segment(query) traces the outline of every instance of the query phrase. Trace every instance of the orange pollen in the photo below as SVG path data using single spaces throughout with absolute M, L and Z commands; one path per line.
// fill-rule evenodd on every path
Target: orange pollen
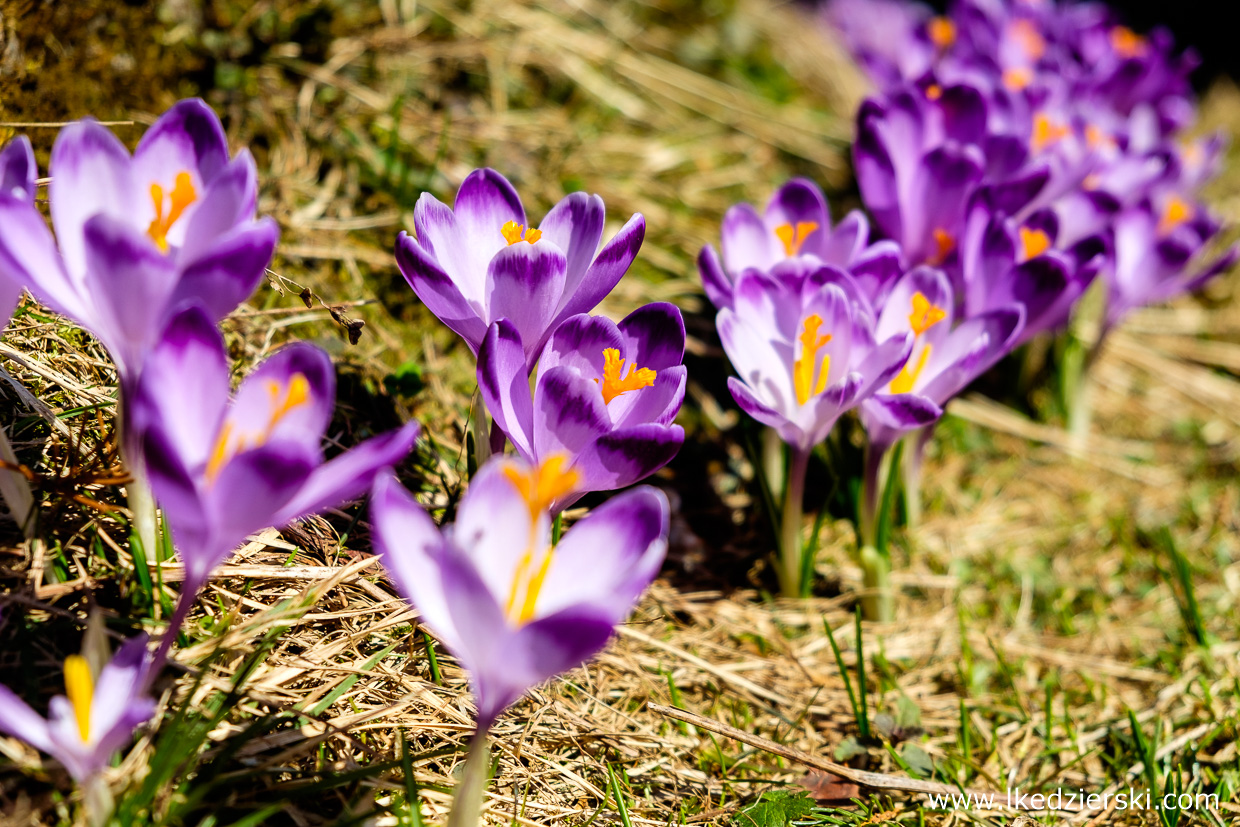
M 1005 71 L 1002 78 L 1004 86 L 1013 91 L 1021 91 L 1027 88 L 1033 82 L 1033 74 L 1031 70 L 1025 67 L 1016 67 Z
M 1112 47 L 1117 54 L 1125 59 L 1139 56 L 1144 53 L 1146 45 L 1145 38 L 1137 34 L 1131 29 L 1125 26 L 1116 26 L 1110 30 L 1110 40 Z
M 1091 191 L 1098 189 L 1102 182 L 1101 176 L 1096 173 L 1092 173 L 1084 177 L 1081 185 L 1084 190 Z
M 826 388 L 829 374 L 830 362 L 830 354 L 823 355 L 821 368 L 818 368 L 818 351 L 832 340 L 832 334 L 818 335 L 824 320 L 817 314 L 810 314 L 803 322 L 803 329 L 799 339 L 801 347 L 801 356 L 794 361 L 793 370 L 794 389 L 799 404 L 804 405 L 810 398 L 823 392 Z M 817 371 L 817 381 L 814 380 Z
M 946 317 L 946 311 L 931 302 L 918 290 L 912 297 L 912 311 L 908 317 L 910 326 L 915 336 L 919 336 L 941 321 Z
M 927 33 L 932 43 L 941 50 L 946 50 L 954 44 L 957 34 L 955 24 L 946 17 L 938 16 L 930 20 L 927 27 Z
M 1195 166 L 1201 163 L 1204 157 L 1204 152 L 1199 143 L 1194 142 L 1181 144 L 1181 156 L 1184 162 L 1190 165 Z
M 167 195 L 168 209 L 165 214 L 165 191 L 159 183 L 150 184 L 150 193 L 156 214 L 148 226 L 148 236 L 155 242 L 162 252 L 167 252 L 169 247 L 167 239 L 167 235 L 175 223 L 196 199 L 196 194 L 190 173 L 182 171 L 175 176 L 174 187 Z
M 1185 222 L 1193 218 L 1195 212 L 1192 205 L 1177 197 L 1173 196 L 1168 202 L 1165 207 L 1159 224 L 1158 231 L 1161 236 L 1170 232 Z
M 908 362 L 897 376 L 890 383 L 889 389 L 892 394 L 900 394 L 912 391 L 929 358 L 932 348 L 930 344 L 924 344 L 915 366 L 912 366 L 912 359 Z
M 299 373 L 292 376 L 286 386 L 274 380 L 269 380 L 267 387 L 271 400 L 271 406 L 266 424 L 255 434 L 240 434 L 234 443 L 232 437 L 235 432 L 234 423 L 227 420 L 220 429 L 208 460 L 206 475 L 208 482 L 213 482 L 225 464 L 233 457 L 245 450 L 265 444 L 278 424 L 291 412 L 310 401 L 310 385 L 305 376 Z
M 509 246 L 524 240 L 531 244 L 535 243 L 542 238 L 542 231 L 535 228 L 526 229 L 523 225 L 518 224 L 514 221 L 508 221 L 501 228 L 501 233 Z
M 1114 141 L 1099 127 L 1093 124 L 1086 125 L 1085 135 L 1087 145 L 1091 148 L 1097 148 L 1105 146 L 1109 147 L 1114 145 Z
M 1062 124 L 1056 123 L 1042 112 L 1035 116 L 1031 140 L 1032 147 L 1035 153 L 1039 153 L 1069 134 L 1069 128 Z
M 1020 227 L 1019 232 L 1022 253 L 1021 261 L 1026 261 L 1040 256 L 1050 248 L 1051 242 L 1047 233 L 1041 230 L 1027 227 Z
M 1046 41 L 1034 23 L 1029 20 L 1017 20 L 1010 25 L 1008 30 L 1009 34 L 1017 43 L 1029 58 L 1036 60 L 1042 59 L 1046 51 Z
M 580 472 L 569 466 L 570 459 L 566 454 L 556 453 L 548 457 L 539 465 L 525 472 L 511 465 L 504 466 L 503 473 L 518 490 L 527 503 L 532 514 L 536 515 L 550 508 L 553 502 L 575 491 L 580 482 Z
M 940 99 L 942 95 L 942 88 L 937 84 L 932 84 L 926 88 L 925 93 L 926 98 L 933 101 Z
M 602 380 L 594 379 L 600 386 L 605 404 L 609 404 L 615 397 L 627 392 L 642 389 L 653 385 L 658 373 L 651 368 L 639 368 L 634 364 L 630 365 L 627 375 L 624 374 L 624 360 L 620 356 L 619 349 L 607 348 L 603 352 L 605 362 Z
M 810 221 L 806 222 L 797 222 L 794 228 L 793 224 L 787 223 L 777 226 L 774 230 L 775 235 L 782 243 L 787 257 L 793 257 L 797 255 L 809 235 L 816 231 L 820 227 L 817 222 Z
M 941 228 L 936 228 L 933 232 L 933 236 L 936 247 L 935 251 L 927 261 L 932 266 L 938 266 L 943 264 L 951 253 L 955 248 L 955 241 L 951 234 Z

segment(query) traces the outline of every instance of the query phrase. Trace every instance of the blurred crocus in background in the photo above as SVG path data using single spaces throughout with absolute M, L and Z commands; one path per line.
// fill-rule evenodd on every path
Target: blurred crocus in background
M 65 694 L 51 698 L 47 719 L 43 718 L 7 687 L 0 683 L 0 730 L 55 758 L 82 788 L 86 822 L 94 827 L 105 823 L 112 810 L 112 800 L 99 775 L 110 763 L 115 753 L 129 742 L 137 729 L 152 718 L 157 706 L 147 691 L 153 660 L 147 649 L 147 635 L 141 635 L 126 642 L 111 659 L 90 657 L 92 653 L 67 656 L 64 666 Z M 95 660 L 106 660 L 100 667 Z
M 475 476 L 459 505 L 455 524 L 441 530 L 391 474 L 378 478 L 370 501 L 375 544 L 395 583 L 468 674 L 477 709 L 477 729 L 448 823 L 457 827 L 476 825 L 489 766 L 487 733 L 501 713 L 533 686 L 579 665 L 601 650 L 658 572 L 666 551 L 670 512 L 666 497 L 654 488 L 640 487 L 617 495 L 571 527 L 557 544 L 552 544 L 549 505 L 576 490 L 581 478 L 562 456 L 549 457 L 537 466 L 518 458 L 494 456 Z
M 55 239 L 32 198 L 0 197 L 0 268 L 52 309 L 74 320 L 104 343 L 117 366 L 122 410 L 169 315 L 186 300 L 198 302 L 217 321 L 253 293 L 270 261 L 279 233 L 271 218 L 256 218 L 257 180 L 254 160 L 245 149 L 230 159 L 225 135 L 217 115 L 200 99 L 186 99 L 173 106 L 146 131 L 132 156 L 113 133 L 90 118 L 67 125 L 58 135 L 51 154 L 50 210 Z M 145 548 L 155 543 L 154 511 L 128 415 L 121 414 L 122 450 L 133 481 L 128 487 L 136 531 Z
M 539 465 L 554 456 L 562 457 L 580 478 L 574 491 L 549 504 L 556 514 L 586 492 L 623 488 L 651 475 L 674 457 L 684 441 L 684 430 L 673 422 L 685 396 L 686 372 L 683 362 L 685 334 L 681 312 L 671 304 L 655 303 L 639 308 L 617 324 L 601 316 L 575 315 L 558 326 L 539 356 L 532 396 L 525 366 L 525 350 L 518 330 L 506 319 L 492 325 L 480 348 L 477 371 L 480 392 L 497 425 L 511 441 L 519 454 L 528 461 Z
M 728 387 L 740 408 L 756 420 L 774 429 L 789 446 L 781 521 L 779 579 L 784 595 L 801 596 L 808 583 L 800 533 L 806 472 L 811 449 L 826 438 L 839 417 L 879 391 L 896 377 L 908 358 L 914 337 L 906 332 L 875 342 L 870 306 L 852 278 L 841 270 L 803 258 L 782 261 L 767 272 L 753 268 L 742 272 L 734 287 L 732 306 L 719 310 L 717 324 L 722 345 L 738 375 L 728 379 Z M 899 408 L 890 414 L 900 419 L 909 413 Z
M 399 463 L 411 449 L 420 430 L 416 422 L 364 442 L 325 462 L 322 445 L 335 400 L 335 373 L 329 356 L 320 349 L 301 343 L 289 344 L 257 367 L 230 398 L 229 365 L 224 341 L 208 312 L 194 304 L 172 318 L 150 356 L 134 398 L 132 413 L 152 486 L 186 568 L 186 579 L 171 627 L 175 629 L 208 575 L 250 534 L 268 526 L 281 527 L 300 518 L 365 494 L 379 469 Z M 166 635 L 161 650 L 166 652 L 170 637 Z

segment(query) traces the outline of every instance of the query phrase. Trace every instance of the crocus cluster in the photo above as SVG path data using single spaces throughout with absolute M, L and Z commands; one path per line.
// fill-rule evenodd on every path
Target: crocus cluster
M 801 533 L 804 481 L 810 452 L 828 437 L 842 415 L 856 410 L 870 437 L 861 519 L 861 545 L 872 546 L 882 459 L 901 436 L 930 425 L 940 417 L 945 403 L 1015 346 L 1024 328 L 1026 308 L 1013 297 L 994 296 L 991 304 L 970 318 L 963 315 L 954 282 L 936 265 L 907 266 L 901 245 L 892 239 L 872 241 L 864 216 L 854 212 L 833 228 L 824 195 L 813 183 L 797 178 L 776 191 L 762 215 L 745 203 L 734 207 L 725 215 L 722 231 L 722 261 L 710 246 L 701 252 L 699 266 L 708 297 L 718 305 L 717 326 L 722 346 L 737 372 L 727 385 L 740 408 L 771 429 L 790 449 L 784 481 L 779 576 L 783 593 L 799 596 L 808 585 Z

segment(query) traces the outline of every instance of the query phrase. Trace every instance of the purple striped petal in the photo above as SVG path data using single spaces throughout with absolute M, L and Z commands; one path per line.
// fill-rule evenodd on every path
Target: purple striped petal
M 725 272 L 717 254 L 713 247 L 707 246 L 702 248 L 697 260 L 699 272 L 707 298 L 718 309 L 731 306 L 732 298 L 732 281 Z
M 645 236 L 645 218 L 640 214 L 634 214 L 615 236 L 600 250 L 575 291 L 570 294 L 566 291 L 561 301 L 560 311 L 556 314 L 557 322 L 575 314 L 590 312 L 605 296 L 610 293 L 636 257 Z
M 548 213 L 538 227 L 544 238 L 552 243 L 566 254 L 566 275 L 563 293 L 564 298 L 573 296 L 584 280 L 601 242 L 605 219 L 604 203 L 600 196 L 574 191 L 557 203 Z
M 529 388 L 529 376 L 524 349 L 519 334 L 508 320 L 501 320 L 491 325 L 479 349 L 477 368 L 477 381 L 487 411 L 526 461 L 534 461 L 533 444 L 533 405 Z
M 617 325 L 624 342 L 622 352 L 630 362 L 644 368 L 659 370 L 682 364 L 684 354 L 685 332 L 682 314 L 676 306 L 665 302 L 658 302 L 645 305 L 632 312 Z
M 238 228 L 227 236 L 218 240 L 211 250 L 184 269 L 168 304 L 175 307 L 190 301 L 199 303 L 216 319 L 224 318 L 252 295 L 262 281 L 278 240 L 279 233 L 277 224 L 267 216 L 249 226 Z
M 644 424 L 626 428 L 618 428 L 600 436 L 577 453 L 574 465 L 582 474 L 581 489 L 595 491 L 622 488 L 644 479 L 667 464 L 678 452 L 684 440 L 684 429 L 676 425 L 667 426 L 651 424 Z
M 406 233 L 402 232 L 398 237 L 395 251 L 398 267 L 418 298 L 446 325 L 463 338 L 475 354 L 485 334 L 487 326 L 482 317 L 482 304 L 473 305 L 467 300 L 458 286 L 445 272 L 435 258 Z M 478 275 L 480 282 L 484 277 L 484 271 Z M 483 292 L 479 287 L 479 303 Z M 424 195 L 419 205 L 428 197 Z M 421 232 L 418 238 L 426 238 Z
M 221 124 L 215 112 L 200 98 L 180 100 L 168 110 L 145 132 L 134 153 L 134 172 L 137 185 L 144 190 L 152 182 L 172 182 L 180 171 L 192 171 L 200 182 L 209 183 L 227 165 L 229 158 L 226 138 Z
M 31 144 L 27 136 L 19 135 L 9 142 L 0 152 L 0 194 L 8 195 L 20 201 L 33 204 L 36 191 L 37 168 Z
M 544 240 L 532 245 L 523 241 L 502 249 L 491 261 L 487 272 L 486 303 L 490 323 L 505 317 L 513 324 L 526 346 L 527 361 L 532 363 L 541 349 L 560 300 L 563 287 L 566 259 L 558 247 Z

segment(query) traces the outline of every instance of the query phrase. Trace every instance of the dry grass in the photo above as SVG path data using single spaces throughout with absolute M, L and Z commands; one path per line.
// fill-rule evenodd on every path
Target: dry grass
M 390 258 L 393 240 L 423 188 L 447 200 L 470 167 L 491 164 L 514 180 L 535 217 L 571 188 L 598 191 L 615 226 L 639 210 L 650 228 L 639 262 L 602 309 L 617 316 L 648 300 L 673 300 L 688 312 L 691 378 L 685 454 L 657 479 L 681 505 L 666 573 L 607 651 L 588 666 L 532 693 L 498 727 L 498 774 L 488 799 L 493 824 L 727 823 L 762 790 L 803 779 L 805 768 L 650 712 L 647 702 L 679 706 L 825 758 L 858 730 L 823 624 L 835 629 L 851 673 L 858 660 L 850 623 L 861 577 L 849 560 L 850 526 L 828 520 L 819 565 L 825 590 L 807 603 L 770 600 L 764 559 L 771 545 L 744 448 L 745 428 L 723 388 L 724 369 L 692 261 L 733 201 L 762 201 L 781 179 L 806 173 L 837 192 L 836 210 L 847 204 L 849 115 L 863 89 L 852 67 L 795 9 L 752 0 L 550 0 L 546 2 L 219 0 L 206 6 L 168 1 L 158 14 L 113 3 L 83 4 L 72 20 L 30 3 L 0 4 L 22 86 L 0 71 L 0 110 L 10 122 L 94 114 L 142 122 L 196 84 L 226 117 L 233 142 L 253 146 L 263 175 L 262 211 L 278 218 L 284 233 L 270 283 L 226 327 L 241 371 L 289 337 L 317 340 L 341 359 L 340 443 L 416 416 L 436 439 L 407 470 L 434 506 L 445 506 L 461 485 L 463 437 L 474 383 L 468 350 L 414 301 Z M 1078 447 L 1059 426 L 1048 373 L 1027 392 L 958 400 L 941 428 L 926 469 L 927 519 L 915 537 L 898 537 L 899 623 L 864 628 L 871 714 L 915 704 L 926 736 L 910 738 L 935 761 L 941 779 L 1002 790 L 1006 786 L 1101 790 L 1142 783 L 1129 730 L 1128 709 L 1179 770 L 1235 775 L 1240 695 L 1238 499 L 1235 476 L 1240 440 L 1240 311 L 1229 276 L 1205 298 L 1141 313 L 1112 339 L 1097 367 L 1095 434 Z M 212 727 L 200 769 L 224 755 L 207 805 L 176 810 L 186 787 L 157 796 L 154 812 L 237 817 L 277 803 L 279 824 L 329 824 L 374 811 L 376 823 L 396 823 L 409 787 L 400 763 L 403 737 L 428 820 L 443 817 L 472 718 L 461 672 L 428 642 L 369 556 L 364 512 L 356 508 L 252 541 L 204 591 L 163 699 L 168 710 L 201 709 L 251 667 L 235 706 Z M 176 563 L 152 564 L 154 586 L 145 590 L 118 517 L 93 507 L 46 505 L 38 543 L 0 546 L 0 671 L 30 670 L 27 688 L 47 694 L 90 606 L 104 610 L 118 634 L 158 626 L 178 577 Z M 1 391 L 18 452 L 53 492 L 117 504 L 116 487 L 91 481 L 111 467 L 106 446 L 114 377 L 101 350 L 71 328 L 27 304 L 4 336 Z M 16 742 L 0 739 L 0 823 L 61 823 L 63 780 Z M 1196 594 L 1211 642 L 1197 646 L 1186 635 L 1179 590 L 1157 534 L 1163 525 L 1196 570 Z M 1002 813 L 918 813 L 919 799 L 897 797 L 869 814 L 896 823 L 997 823 Z M 1207 98 L 1204 121 L 1236 132 L 1240 111 L 1235 88 L 1220 86 Z M 103 90 L 62 97 L 100 49 L 113 52 Z M 1240 221 L 1240 173 L 1218 183 L 1214 201 L 1229 220 Z M 160 742 L 148 735 L 113 774 L 141 775 Z M 894 752 L 871 746 L 852 764 L 901 775 Z M 1149 823 L 1141 812 L 1063 815 L 1071 823 Z M 1193 823 L 1225 823 L 1239 812 L 1234 801 Z M 855 809 L 814 816 L 854 824 L 866 818 Z M 350 318 L 366 322 L 355 347 L 344 340 Z M 53 132 L 34 133 L 44 161 Z

